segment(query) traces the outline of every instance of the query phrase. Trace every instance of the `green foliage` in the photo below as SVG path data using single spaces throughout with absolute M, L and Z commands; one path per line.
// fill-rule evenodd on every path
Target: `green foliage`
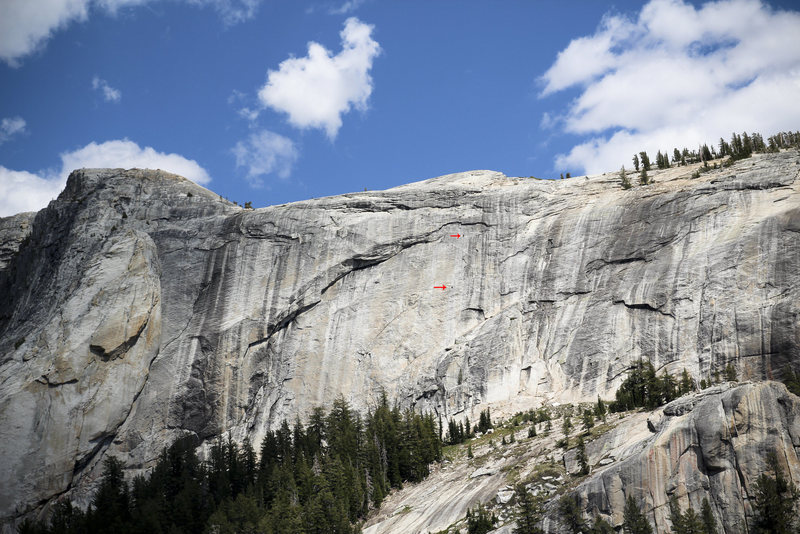
M 532 495 L 528 490 L 524 484 L 518 484 L 515 489 L 516 499 L 516 526 L 513 531 L 514 534 L 542 534 L 543 530 L 539 526 L 543 516 L 543 505 L 541 497 Z
M 703 530 L 704 534 L 717 534 L 718 530 L 716 520 L 713 515 L 708 499 L 704 497 L 702 504 L 701 513 L 701 519 L 703 526 Z
M 580 468 L 580 475 L 588 475 L 590 470 L 584 442 L 583 435 L 578 438 L 577 450 L 577 458 Z
M 681 375 L 680 386 L 679 386 L 681 394 L 684 394 L 695 390 L 695 382 L 694 380 L 685 368 L 684 368 Z
M 619 174 L 621 187 L 625 190 L 631 189 L 632 185 L 629 179 L 625 170 L 624 166 L 622 166 Z
M 645 151 L 643 151 L 639 153 L 642 169 L 644 171 L 650 171 L 651 169 L 651 163 L 647 154 Z
M 470 427 L 468 418 L 466 430 L 463 422 L 456 422 L 452 417 L 448 423 L 447 444 L 454 445 L 464 443 L 470 436 L 469 427 Z
M 535 423 L 532 423 L 528 430 L 527 438 L 532 438 L 537 436 L 536 425 Z
M 591 410 L 585 409 L 582 415 L 582 424 L 585 432 L 589 432 L 595 423 L 593 414 Z
M 477 429 L 479 433 L 485 433 L 488 429 L 493 428 L 493 425 L 491 419 L 490 409 L 488 408 L 480 413 L 479 421 Z
M 682 514 L 676 500 L 673 496 L 669 501 L 670 511 L 670 519 L 672 523 L 672 534 L 706 534 L 705 527 L 702 519 L 694 510 L 691 506 Z
M 632 496 L 628 496 L 623 513 L 623 532 L 626 534 L 652 534 L 653 532 L 651 527 L 638 505 Z
M 485 534 L 494 529 L 494 525 L 496 522 L 496 518 L 489 514 L 490 513 L 480 503 L 475 510 L 468 509 L 466 516 L 467 522 L 468 534 Z
M 725 371 L 725 379 L 728 381 L 737 381 L 737 373 L 735 367 L 732 363 L 728 363 L 726 366 Z
M 200 462 L 195 453 L 198 441 L 191 437 L 180 439 L 163 451 L 149 477 L 137 476 L 129 488 L 123 476 L 122 464 L 114 458 L 107 458 L 101 484 L 88 511 L 84 514 L 66 502 L 56 506 L 49 524 L 25 524 L 26 532 L 33 534 L 59 534 L 112 532 L 116 534 L 151 533 L 331 533 L 351 534 L 359 531 L 353 524 L 363 518 L 371 507 L 377 507 L 392 487 L 400 487 L 404 481 L 420 481 L 429 474 L 429 464 L 441 459 L 441 442 L 433 416 L 390 407 L 384 394 L 377 409 L 363 418 L 341 397 L 335 401 L 329 414 L 315 408 L 306 427 L 297 420 L 292 428 L 285 421 L 276 431 L 268 431 L 261 445 L 259 459 L 248 440 L 239 445 L 230 439 L 217 441 L 211 445 L 208 462 Z
M 665 369 L 661 377 L 657 376 L 654 368 L 649 361 L 638 360 L 634 365 L 631 371 L 617 391 L 615 401 L 610 404 L 609 408 L 613 413 L 642 407 L 651 410 L 694 390 L 694 381 L 685 369 L 679 384 Z
M 606 418 L 607 408 L 605 402 L 598 396 L 597 403 L 594 410 L 594 414 L 596 418 L 602 418 L 605 423 Z
M 702 173 L 718 167 L 716 163 L 712 167 L 707 163 L 713 159 L 728 158 L 721 165 L 727 167 L 739 160 L 748 158 L 754 153 L 778 152 L 779 150 L 794 147 L 800 147 L 800 132 L 793 132 L 789 131 L 770 136 L 766 143 L 760 134 L 756 133 L 749 135 L 745 132 L 741 134 L 733 133 L 729 144 L 723 138 L 719 138 L 718 153 L 716 147 L 705 144 L 700 145 L 697 150 L 689 151 L 686 147 L 681 151 L 677 148 L 673 148 L 672 164 L 703 163 L 701 168 L 693 172 L 692 177 L 697 179 Z M 640 172 L 640 157 L 642 170 L 651 171 L 650 161 L 645 152 L 640 152 L 638 156 L 634 155 L 633 160 L 635 171 Z M 656 164 L 659 169 L 665 169 L 671 166 L 668 153 L 659 151 L 656 158 Z
M 616 532 L 612 526 L 608 522 L 601 518 L 596 517 L 592 526 L 590 530 L 589 529 L 589 534 L 616 534 Z
M 783 381 L 787 388 L 790 392 L 796 395 L 800 395 L 800 378 L 791 367 L 788 367 L 788 371 L 783 374 L 787 377 Z
M 575 534 L 583 534 L 587 529 L 587 525 L 582 516 L 580 504 L 577 495 L 564 495 L 559 501 L 558 509 L 561 516 L 569 531 Z
M 246 201 L 244 204 L 244 209 L 253 209 L 252 206 L 252 202 L 250 201 Z
M 754 509 L 756 514 L 755 532 L 762 533 L 787 534 L 794 531 L 797 517 L 796 506 L 800 493 L 791 481 L 785 478 L 776 453 L 771 451 L 767 457 L 767 465 L 773 476 L 763 473 L 758 477 L 755 486 L 755 496 Z
M 562 426 L 562 430 L 565 436 L 565 438 L 568 438 L 569 434 L 573 427 L 573 426 L 570 415 L 566 414 L 563 419 Z
M 467 453 L 467 457 L 470 459 L 474 458 L 474 454 L 470 443 L 468 446 Z
M 639 181 L 641 185 L 647 185 L 650 183 L 650 179 L 648 174 L 647 173 L 648 169 L 643 167 L 640 173 Z

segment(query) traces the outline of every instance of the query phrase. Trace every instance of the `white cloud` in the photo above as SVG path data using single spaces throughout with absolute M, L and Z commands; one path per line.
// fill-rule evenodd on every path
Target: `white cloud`
M 95 90 L 99 90 L 101 91 L 106 102 L 119 102 L 121 99 L 121 92 L 117 89 L 113 88 L 104 80 L 96 76 L 92 79 L 92 88 Z
M 13 67 L 18 66 L 21 59 L 42 48 L 55 32 L 77 21 L 85 21 L 93 11 L 100 9 L 111 15 L 116 14 L 121 8 L 137 6 L 157 0 L 1 0 L 0 4 L 0 59 Z M 189 4 L 200 6 L 209 6 L 216 10 L 226 25 L 235 24 L 253 18 L 262 0 L 182 0 Z
M 35 2 L 28 0 L 3 0 L 0 4 L 0 59 L 12 66 L 17 66 L 19 59 L 37 50 L 51 35 L 55 31 L 76 20 L 87 20 L 89 0 L 43 0 Z
M 358 9 L 366 0 L 347 0 L 342 4 L 338 7 L 334 8 L 330 10 L 331 14 L 347 14 L 352 12 Z
M 542 97 L 577 85 L 582 91 L 557 120 L 565 132 L 592 137 L 556 157 L 556 168 L 582 169 L 590 174 L 618 168 L 621 163 L 628 164 L 633 153 L 695 146 L 703 142 L 716 142 L 721 135 L 727 139 L 733 131 L 758 131 L 765 135 L 796 127 L 800 122 L 800 50 L 797 37 L 800 32 L 800 13 L 774 10 L 758 0 L 722 0 L 695 7 L 681 0 L 652 0 L 643 7 L 636 20 L 616 15 L 606 15 L 594 35 L 574 39 L 559 55 L 542 77 Z M 554 124 L 552 113 L 542 119 L 545 124 Z
M 371 37 L 373 26 L 363 23 L 356 18 L 352 17 L 347 20 L 341 33 L 342 49 L 336 56 L 317 42 L 308 43 L 308 56 L 299 58 L 291 58 L 282 62 L 277 71 L 269 70 L 267 83 L 259 92 L 259 98 L 264 105 L 287 114 L 290 123 L 299 128 L 320 128 L 325 130 L 329 138 L 335 138 L 342 123 L 341 115 L 350 111 L 352 107 L 365 111 L 373 85 L 369 73 L 374 59 L 380 52 L 380 45 Z
M 226 25 L 234 25 L 252 19 L 256 14 L 259 6 L 262 0 L 186 0 L 188 3 L 199 6 L 209 6 L 215 9 Z
M 267 130 L 263 130 L 249 136 L 247 140 L 238 142 L 232 151 L 236 159 L 236 167 L 246 167 L 249 179 L 253 185 L 261 185 L 263 176 L 268 174 L 275 173 L 281 178 L 288 178 L 291 172 L 292 167 L 298 156 L 298 152 L 292 140 Z
M 211 179 L 206 170 L 194 161 L 173 153 L 169 154 L 158 152 L 150 147 L 141 148 L 134 142 L 127 140 L 113 140 L 102 143 L 91 143 L 77 150 L 61 154 L 62 169 L 45 171 L 36 174 L 25 171 L 16 171 L 0 166 L 0 216 L 6 216 L 25 211 L 36 211 L 44 207 L 63 190 L 69 173 L 76 169 L 105 167 L 116 168 L 138 168 L 161 169 L 183 176 L 199 184 L 207 184 Z
M 23 118 L 18 116 L 10 118 L 3 118 L 0 122 L 0 145 L 7 141 L 16 134 L 20 134 L 25 132 L 26 122 Z
M 63 190 L 66 181 L 60 177 L 44 177 L 24 171 L 15 171 L 0 165 L 0 217 L 9 216 L 20 212 L 37 211 L 44 207 Z

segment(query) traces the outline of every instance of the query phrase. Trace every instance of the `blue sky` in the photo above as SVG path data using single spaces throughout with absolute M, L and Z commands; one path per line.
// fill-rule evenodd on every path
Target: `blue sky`
M 730 136 L 731 130 L 770 132 L 800 128 L 800 15 L 796 1 L 723 0 L 713 3 L 654 0 L 649 2 L 463 1 L 332 0 L 315 2 L 250 0 L 2 0 L 0 12 L 0 216 L 41 208 L 61 190 L 68 171 L 80 166 L 157 167 L 182 174 L 228 198 L 257 207 L 360 190 L 382 189 L 447 173 L 490 168 L 515 176 L 557 177 L 562 171 L 577 174 L 616 170 L 638 149 L 669 149 Z

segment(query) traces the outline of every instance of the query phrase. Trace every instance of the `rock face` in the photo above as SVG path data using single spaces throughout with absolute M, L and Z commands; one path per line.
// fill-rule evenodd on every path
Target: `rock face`
M 754 485 L 760 474 L 767 472 L 767 452 L 776 452 L 785 475 L 797 484 L 800 479 L 800 399 L 778 382 L 726 383 L 681 398 L 651 413 L 629 413 L 620 422 L 614 413 L 608 420 L 616 427 L 587 443 L 586 452 L 592 470 L 589 476 L 568 493 L 577 496 L 586 521 L 601 517 L 618 529 L 622 527 L 625 499 L 631 495 L 638 502 L 655 532 L 670 532 L 669 499 L 674 496 L 683 511 L 691 506 L 699 513 L 704 498 L 708 498 L 720 531 L 729 534 L 747 533 L 748 522 L 752 529 Z M 526 439 L 524 430 L 517 433 L 517 444 L 503 447 L 474 444 L 475 460 L 460 457 L 436 470 L 424 481 L 392 494 L 365 525 L 364 534 L 387 534 L 395 532 L 439 532 L 464 519 L 467 510 L 482 502 L 490 502 L 491 511 L 501 519 L 497 533 L 509 534 L 514 530 L 513 511 L 507 506 L 513 493 L 510 484 L 516 480 L 533 480 L 528 485 L 532 492 L 552 495 L 562 483 L 562 477 L 542 476 L 541 469 L 551 465 L 568 472 L 577 472 L 576 448 L 571 449 L 554 463 L 548 462 L 561 452 L 554 443 L 563 436 L 556 428 L 552 435 Z M 569 526 L 561 524 L 557 496 L 549 502 L 544 528 L 546 532 L 556 534 L 570 531 Z M 480 480 L 474 480 L 475 467 L 470 463 L 482 464 Z M 648 420 L 655 423 L 655 432 L 648 429 Z
M 746 533 L 753 514 L 753 499 L 756 479 L 763 473 L 768 473 L 767 453 L 775 452 L 786 477 L 796 484 L 800 481 L 800 398 L 787 392 L 784 385 L 773 382 L 717 387 L 674 401 L 663 409 L 663 418 L 656 433 L 639 440 L 623 439 L 615 448 L 612 440 L 600 438 L 586 449 L 590 463 L 596 463 L 609 447 L 622 459 L 606 467 L 600 467 L 575 491 L 589 516 L 600 515 L 615 527 L 622 526 L 625 500 L 630 494 L 634 496 L 656 532 L 669 532 L 669 498 L 674 495 L 683 511 L 690 505 L 699 513 L 704 498 L 708 498 L 721 531 L 731 534 Z M 551 524 L 547 532 L 560 532 L 558 524 Z
M 744 379 L 778 376 L 800 356 L 800 154 L 795 151 L 753 158 L 691 180 L 688 166 L 654 173 L 655 184 L 622 192 L 616 174 L 559 181 L 512 178 L 488 170 L 454 174 L 385 191 L 357 193 L 247 211 L 182 178 L 158 171 L 84 170 L 73 172 L 63 193 L 39 214 L 0 220 L 0 472 L 0 517 L 16 518 L 67 492 L 77 500 L 87 495 L 105 455 L 114 454 L 144 469 L 164 446 L 186 432 L 208 441 L 223 433 L 258 443 L 268 428 L 343 395 L 361 411 L 370 407 L 383 388 L 392 399 L 446 416 L 475 415 L 489 402 L 497 414 L 552 401 L 592 400 L 612 395 L 632 361 L 642 357 L 674 372 L 686 367 L 698 380 L 733 362 Z

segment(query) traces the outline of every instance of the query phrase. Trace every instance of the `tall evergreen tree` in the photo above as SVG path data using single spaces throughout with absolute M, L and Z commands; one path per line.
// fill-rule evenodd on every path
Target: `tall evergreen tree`
M 758 477 L 755 486 L 755 501 L 754 506 L 756 514 L 755 528 L 758 533 L 788 534 L 794 531 L 797 516 L 796 505 L 800 494 L 795 486 L 785 478 L 776 453 L 771 451 L 767 457 L 767 465 L 773 476 L 763 473 Z
M 108 456 L 104 461 L 104 470 L 99 488 L 92 502 L 92 509 L 88 512 L 90 526 L 94 532 L 107 531 L 119 533 L 129 532 L 128 524 L 130 520 L 130 498 L 127 484 L 124 479 L 123 470 L 123 465 L 116 457 Z
M 514 534 L 542 534 L 543 530 L 539 526 L 541 522 L 543 514 L 543 505 L 540 497 L 532 495 L 524 484 L 520 483 L 515 487 L 516 507 L 516 526 L 513 531 Z
M 653 534 L 652 528 L 636 502 L 632 496 L 628 496 L 623 513 L 623 532 L 626 534 Z
M 559 511 L 561 516 L 569 531 L 575 534 L 583 534 L 588 528 L 586 522 L 583 518 L 578 497 L 575 495 L 564 495 L 559 501 Z
M 588 433 L 594 425 L 595 421 L 594 420 L 594 416 L 591 410 L 585 409 L 582 415 L 582 422 L 584 431 Z
M 475 510 L 468 509 L 466 517 L 467 521 L 467 528 L 468 534 L 485 534 L 494 529 L 494 524 L 496 521 L 490 513 L 486 510 L 482 504 L 479 504 Z
M 605 422 L 607 410 L 605 402 L 598 395 L 597 402 L 595 408 L 595 417 L 600 418 Z
M 643 151 L 639 153 L 640 158 L 642 167 L 644 171 L 650 171 L 651 169 L 651 163 L 647 154 L 645 151 Z
M 624 190 L 631 189 L 632 185 L 623 165 L 620 170 L 619 176 L 621 185 Z
M 586 453 L 585 444 L 583 436 L 579 436 L 578 440 L 577 449 L 577 459 L 579 464 L 580 470 L 580 475 L 588 475 L 590 471 L 588 457 Z
M 707 498 L 704 497 L 702 504 L 701 513 L 701 518 L 703 525 L 703 534 L 717 534 L 718 530 L 716 520 L 713 515 L 710 504 Z

